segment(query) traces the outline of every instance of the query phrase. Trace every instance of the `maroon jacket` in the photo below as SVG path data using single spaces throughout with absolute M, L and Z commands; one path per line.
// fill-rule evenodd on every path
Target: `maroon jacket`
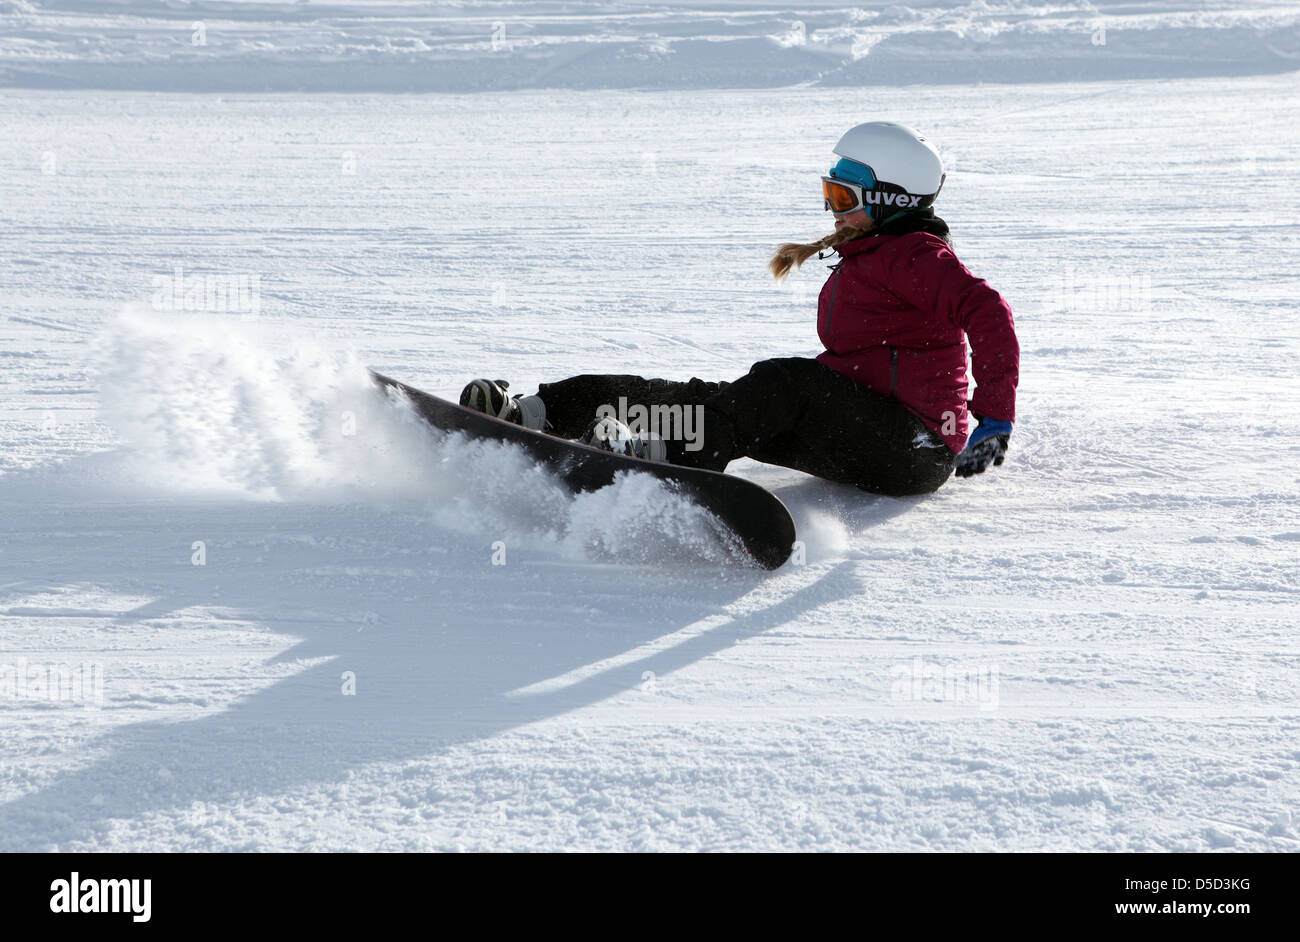
M 1000 294 L 965 268 L 942 238 L 921 231 L 899 235 L 865 236 L 837 246 L 841 258 L 819 296 L 818 334 L 826 349 L 817 359 L 872 390 L 898 400 L 957 452 L 963 450 L 968 434 L 966 335 L 970 339 L 976 390 L 968 405 L 972 414 L 1014 422 L 1019 350 L 1010 308 Z

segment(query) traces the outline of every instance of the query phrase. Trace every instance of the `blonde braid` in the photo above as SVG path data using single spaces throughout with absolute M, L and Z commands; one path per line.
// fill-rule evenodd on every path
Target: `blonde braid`
M 780 280 L 786 276 L 793 266 L 800 266 L 811 256 L 825 249 L 830 248 L 868 233 L 871 228 L 860 228 L 846 225 L 813 243 L 784 243 L 779 246 L 769 264 L 769 268 L 776 279 Z

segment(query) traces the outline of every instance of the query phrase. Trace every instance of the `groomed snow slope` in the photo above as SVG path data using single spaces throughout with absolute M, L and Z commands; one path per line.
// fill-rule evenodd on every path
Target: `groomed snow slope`
M 1300 103 L 1294 74 L 1060 84 L 663 91 L 547 91 L 419 96 L 0 91 L 0 711 L 0 850 L 483 849 L 1296 850 L 1300 845 L 1297 602 L 1300 598 L 1300 440 L 1296 428 Z M 852 121 L 888 115 L 925 127 L 950 158 L 943 208 L 964 261 L 1008 295 L 1024 347 L 1019 419 L 1006 466 L 923 499 L 879 499 L 752 461 L 733 464 L 792 506 L 808 559 L 768 574 L 727 564 L 705 520 L 636 479 L 574 501 L 506 450 L 435 438 L 363 382 L 362 364 L 447 395 L 473 375 L 508 376 L 518 389 L 584 370 L 733 378 L 761 357 L 815 352 L 816 262 L 776 288 L 763 267 L 775 243 L 825 231 L 816 184 L 837 134 Z M 181 273 L 255 290 L 255 311 L 172 312 L 159 285 Z M 53 670 L 69 676 L 61 697 L 41 689 Z

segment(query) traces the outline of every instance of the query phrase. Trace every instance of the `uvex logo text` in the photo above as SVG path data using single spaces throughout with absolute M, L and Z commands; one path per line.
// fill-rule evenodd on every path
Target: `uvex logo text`
M 134 922 L 148 922 L 151 917 L 151 879 L 81 879 L 78 871 L 72 871 L 69 881 L 61 879 L 53 881 L 50 886 L 51 891 L 50 910 L 55 913 L 131 913 Z
M 869 191 L 863 191 L 863 203 L 873 205 L 896 206 L 902 208 L 918 208 L 922 197 L 908 194 L 887 192 Z

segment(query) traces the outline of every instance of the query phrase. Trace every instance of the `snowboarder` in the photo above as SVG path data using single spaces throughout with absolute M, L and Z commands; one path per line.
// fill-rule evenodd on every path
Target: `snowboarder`
M 676 464 L 719 470 L 742 455 L 893 497 L 933 492 L 954 472 L 965 478 L 1003 463 L 1014 421 L 1019 354 L 1011 310 L 999 293 L 965 269 L 950 247 L 947 224 L 931 208 L 946 178 L 938 151 L 916 130 L 891 122 L 869 122 L 850 129 L 833 149 L 838 160 L 821 180 L 825 209 L 833 213 L 835 231 L 810 244 L 781 244 L 769 265 L 778 280 L 813 255 L 832 249 L 839 257 L 818 297 L 818 334 L 826 350 L 817 357 L 764 359 L 734 382 L 673 381 L 629 375 L 582 375 L 539 386 L 535 396 L 510 396 L 506 381 L 474 380 L 463 390 L 461 404 L 529 427 Z M 693 441 L 680 434 L 634 435 L 610 413 L 622 402 L 680 417 L 684 409 L 698 412 L 698 435 Z M 970 341 L 976 392 L 967 400 L 966 339 Z M 968 413 L 980 423 L 968 439 Z

